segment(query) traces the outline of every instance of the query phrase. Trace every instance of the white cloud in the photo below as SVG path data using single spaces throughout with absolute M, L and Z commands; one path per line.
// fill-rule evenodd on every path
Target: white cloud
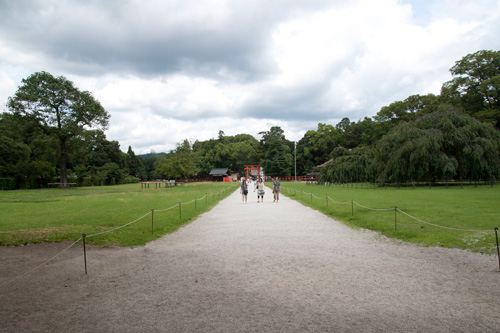
M 454 0 L 381 0 L 333 1 L 329 0 L 299 1 L 282 1 L 244 0 L 235 2 L 224 0 L 203 1 L 191 0 L 107 2 L 55 1 L 21 1 L 0 3 L 4 18 L 0 23 L 0 103 L 4 104 L 23 78 L 36 71 L 45 70 L 57 76 L 64 75 L 82 90 L 89 90 L 111 114 L 108 140 L 118 140 L 125 151 L 129 145 L 138 153 L 170 150 L 185 138 L 204 140 L 215 137 L 220 129 L 228 135 L 247 133 L 254 135 L 273 126 L 282 126 L 288 139 L 299 140 L 307 130 L 315 129 L 318 122 L 333 123 L 346 116 L 355 121 L 375 114 L 383 106 L 414 94 L 438 93 L 442 83 L 451 79 L 449 68 L 465 55 L 483 49 L 499 49 L 500 3 L 496 0 L 477 2 Z

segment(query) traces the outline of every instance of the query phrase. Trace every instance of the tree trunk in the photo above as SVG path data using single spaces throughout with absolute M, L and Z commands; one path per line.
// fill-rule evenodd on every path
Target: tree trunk
M 68 187 L 67 180 L 67 168 L 68 156 L 67 143 L 67 139 L 65 138 L 60 138 L 61 157 L 60 164 L 60 181 L 62 184 L 61 186 L 64 188 Z

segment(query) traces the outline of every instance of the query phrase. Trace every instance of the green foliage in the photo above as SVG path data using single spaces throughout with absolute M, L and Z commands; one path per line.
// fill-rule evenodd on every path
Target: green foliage
M 375 174 L 374 169 L 374 150 L 368 147 L 360 147 L 352 149 L 353 150 L 338 147 L 333 150 L 333 160 L 320 170 L 320 179 L 325 182 L 336 183 L 340 183 L 364 181 L 370 181 L 374 179 Z
M 340 144 L 341 132 L 333 126 L 325 124 L 319 123 L 316 131 L 312 130 L 307 131 L 302 139 L 297 144 L 297 170 L 300 175 L 310 173 L 314 167 L 327 161 L 330 157 L 332 150 Z
M 278 176 L 290 176 L 293 165 L 293 159 L 290 146 L 293 144 L 285 138 L 284 132 L 280 127 L 271 127 L 270 131 L 259 133 L 263 135 L 261 142 L 264 152 L 263 159 L 261 162 L 262 167 L 266 175 L 271 177 Z
M 396 101 L 387 106 L 382 107 L 381 109 L 374 118 L 377 122 L 385 122 L 389 121 L 395 124 L 399 123 L 401 121 L 408 121 L 415 118 L 418 115 L 430 113 L 436 111 L 440 101 L 438 96 L 431 94 L 420 96 L 419 94 L 410 96 L 403 101 Z
M 497 178 L 499 174 L 498 168 L 500 160 L 498 148 L 500 144 L 500 134 L 493 127 L 461 114 L 452 108 L 442 106 L 439 111 L 429 114 L 408 123 L 404 122 L 395 127 L 393 131 L 377 143 L 378 180 L 382 182 L 433 181 L 452 178 L 491 179 Z
M 203 142 L 197 141 L 193 144 L 193 150 L 197 157 L 198 176 L 202 178 L 207 177 L 211 170 L 215 168 L 228 168 L 232 172 L 242 174 L 244 170 L 244 165 L 254 164 L 258 164 L 260 160 L 259 143 L 254 137 L 248 134 L 239 134 L 235 136 L 225 136 L 221 130 L 218 139 L 211 139 Z
M 29 118 L 47 135 L 54 135 L 59 139 L 60 173 L 62 183 L 67 183 L 68 144 L 68 140 L 82 133 L 85 128 L 100 127 L 105 128 L 108 123 L 109 115 L 100 104 L 93 97 L 90 92 L 85 91 L 81 92 L 75 87 L 72 82 L 61 76 L 57 78 L 46 72 L 38 72 L 22 80 L 22 84 L 18 89 L 14 96 L 9 98 L 7 105 L 10 111 L 19 116 Z
M 472 54 L 468 54 L 456 63 L 450 70 L 453 76 L 452 80 L 444 84 L 441 93 L 448 103 L 451 103 L 464 109 L 466 113 L 484 122 L 488 122 L 500 129 L 500 51 L 482 50 Z
M 164 155 L 156 162 L 156 173 L 163 179 L 183 179 L 192 177 L 196 175 L 196 171 L 195 156 L 192 151 L 188 140 L 184 140 L 184 142 L 178 145 L 176 151 L 166 155 Z

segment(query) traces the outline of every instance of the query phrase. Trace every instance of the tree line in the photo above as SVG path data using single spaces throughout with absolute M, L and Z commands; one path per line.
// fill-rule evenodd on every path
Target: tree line
M 6 111 L 0 116 L 0 188 L 5 189 L 46 187 L 51 181 L 65 184 L 73 182 L 83 186 L 117 184 L 142 180 L 169 179 L 206 178 L 213 168 L 225 168 L 243 175 L 245 164 L 260 164 L 267 176 L 289 176 L 298 175 L 319 174 L 320 180 L 327 182 L 427 182 L 456 179 L 498 179 L 500 171 L 500 51 L 482 50 L 464 57 L 450 69 L 452 80 L 443 83 L 440 95 L 413 95 L 384 107 L 373 117 L 354 122 L 345 117 L 336 125 L 319 123 L 316 130 L 310 130 L 296 143 L 286 139 L 283 130 L 276 126 L 260 133 L 260 140 L 246 133 L 227 137 L 222 130 L 215 139 L 191 142 L 186 139 L 169 152 L 137 156 L 129 146 L 127 153 L 123 153 L 118 142 L 107 140 L 104 132 L 108 125 L 109 115 L 91 93 L 80 90 L 64 77 L 55 77 L 46 72 L 35 73 L 23 80 L 15 95 L 9 98 Z M 317 166 L 326 162 L 320 170 Z

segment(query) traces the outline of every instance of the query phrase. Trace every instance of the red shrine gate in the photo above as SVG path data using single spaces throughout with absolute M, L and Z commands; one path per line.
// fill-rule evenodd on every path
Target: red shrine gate
M 246 170 L 247 171 L 246 180 L 248 180 L 249 174 L 249 170 L 258 170 L 258 178 L 260 178 L 260 165 L 244 165 L 244 170 Z

